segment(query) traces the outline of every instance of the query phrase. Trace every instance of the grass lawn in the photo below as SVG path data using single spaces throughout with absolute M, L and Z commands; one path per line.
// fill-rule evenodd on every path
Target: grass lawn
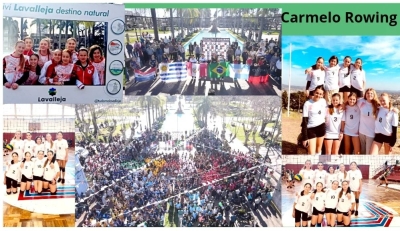
M 240 126 L 237 133 L 236 138 L 240 140 L 243 144 L 245 142 L 245 138 L 244 131 L 242 126 Z M 261 144 L 265 142 L 264 141 L 260 136 L 258 131 L 257 130 L 256 137 L 256 143 L 257 143 Z M 227 127 L 234 135 L 235 131 L 235 127 L 233 127 L 229 124 L 227 124 Z M 252 141 L 252 135 L 249 136 L 249 141 Z
M 229 33 L 240 41 L 245 43 L 247 41 L 241 37 L 239 33 L 238 35 L 233 32 L 232 30 L 228 30 Z
M 170 211 L 169 213 L 170 206 L 168 202 L 167 205 L 167 212 L 164 217 L 164 227 L 179 227 L 179 222 L 178 211 L 174 208 L 171 213 Z

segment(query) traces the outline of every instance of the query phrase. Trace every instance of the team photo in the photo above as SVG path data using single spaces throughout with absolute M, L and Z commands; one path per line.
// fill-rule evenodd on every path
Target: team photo
M 399 103 L 400 91 L 389 84 L 390 80 L 396 78 L 394 72 L 388 68 L 396 61 L 389 58 L 382 58 L 378 63 L 372 53 L 359 47 L 354 48 L 329 45 L 323 41 L 329 42 L 336 37 L 289 37 L 285 40 L 284 49 L 290 55 L 289 66 L 293 72 L 285 77 L 286 89 L 283 93 L 283 106 L 286 110 L 287 116 L 283 118 L 287 123 L 283 123 L 284 129 L 290 129 L 295 123 L 299 129 L 297 135 L 289 132 L 283 132 L 285 154 L 324 154 L 328 155 L 345 154 L 400 154 L 400 149 L 397 143 L 399 118 Z M 371 47 L 389 44 L 393 38 L 389 39 L 379 39 L 379 37 L 358 37 L 346 37 L 352 44 L 363 43 Z M 378 76 L 386 75 L 387 82 L 381 83 Z M 302 80 L 300 76 L 306 76 L 306 80 Z M 301 45 L 305 49 L 297 49 Z M 378 85 L 381 89 L 374 89 Z M 390 51 L 386 54 L 390 57 Z
M 35 100 L 35 103 L 81 103 L 76 97 L 75 93 L 81 95 L 91 95 L 93 91 L 97 92 L 94 98 L 102 99 L 106 93 L 114 98 L 121 89 L 113 87 L 117 83 L 121 84 L 118 78 L 122 79 L 123 72 L 122 53 L 121 37 L 123 40 L 124 22 L 113 17 L 113 21 L 108 22 L 109 18 L 101 16 L 123 15 L 123 9 L 122 12 L 107 10 L 106 4 L 98 4 L 106 11 L 93 13 L 88 10 L 89 4 L 73 4 L 74 8 L 69 7 L 64 13 L 63 4 L 49 4 L 49 7 L 53 6 L 58 8 L 53 16 L 36 13 L 35 17 L 29 17 L 32 12 L 24 17 L 14 11 L 18 4 L 14 8 L 6 8 L 3 19 L 4 28 L 3 39 L 3 73 L 4 95 L 7 103 L 26 103 L 30 100 Z M 12 96 L 20 95 L 22 91 L 36 97 L 21 98 Z M 41 86 L 47 94 L 38 94 Z M 74 14 L 73 21 L 65 13 Z M 118 6 L 113 5 L 111 9 L 117 10 Z M 92 88 L 97 85 L 101 88 Z M 6 3 L 3 8 L 10 5 Z
M 3 145 L 3 161 L 4 181 L 3 192 L 4 210 L 3 215 L 4 227 L 20 226 L 25 227 L 50 227 L 63 225 L 70 227 L 74 226 L 74 206 L 75 182 L 74 177 L 75 173 L 74 162 L 74 112 L 72 106 L 48 105 L 42 105 L 8 104 L 3 106 L 4 116 Z
M 399 225 L 400 219 L 397 203 L 400 198 L 399 188 L 400 176 L 400 159 L 396 156 L 362 156 L 350 158 L 350 156 L 316 156 L 312 158 L 307 155 L 296 156 L 283 156 L 282 184 L 284 189 L 282 193 L 282 207 L 285 212 L 282 218 L 289 221 L 286 226 L 305 227 L 395 227 Z

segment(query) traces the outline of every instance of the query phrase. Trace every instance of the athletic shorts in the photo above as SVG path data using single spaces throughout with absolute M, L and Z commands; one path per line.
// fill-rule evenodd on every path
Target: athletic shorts
M 43 176 L 37 176 L 33 175 L 33 180 L 36 181 L 43 181 Z
M 336 213 L 336 211 L 337 213 L 336 208 L 325 208 L 325 214 L 330 213 Z
M 351 90 L 352 89 L 347 86 L 343 86 L 345 87 L 339 88 L 339 92 L 350 92 Z
M 325 138 L 325 140 L 331 140 L 335 141 L 336 140 L 340 140 L 338 139 L 334 138 L 336 139 L 329 138 Z
M 52 180 L 48 180 L 43 178 L 44 179 L 41 181 L 45 182 L 49 182 L 47 183 L 52 184 Z M 55 184 L 57 183 L 56 181 Z
M 308 139 L 324 137 L 326 133 L 326 127 L 325 123 L 322 123 L 322 124 L 312 128 L 307 128 L 307 133 Z
M 376 133 L 374 139 L 374 141 L 381 144 L 384 143 L 390 143 L 388 142 L 392 139 L 391 136 L 387 136 L 380 133 Z
M 352 86 L 350 90 L 350 92 L 353 92 L 357 94 L 357 98 L 362 98 L 364 95 L 363 91 L 361 91 L 357 89 Z
M 379 178 L 381 181 L 385 181 L 385 176 L 384 178 L 383 176 Z
M 23 174 L 22 173 L 21 183 L 32 182 L 32 178 L 28 178 Z
M 342 212 L 338 210 L 337 209 L 337 214 L 342 214 L 344 216 L 349 216 L 349 213 L 347 212 Z
M 17 188 L 18 186 L 18 182 L 15 180 L 11 178 L 7 177 L 6 178 L 6 188 L 8 189 L 13 188 Z
M 322 215 L 325 213 L 322 211 L 317 210 L 314 206 L 313 208 L 312 213 L 312 215 L 316 216 L 318 215 Z
M 295 222 L 297 223 L 301 221 L 308 221 L 308 214 L 307 212 L 303 212 L 296 209 L 295 210 Z

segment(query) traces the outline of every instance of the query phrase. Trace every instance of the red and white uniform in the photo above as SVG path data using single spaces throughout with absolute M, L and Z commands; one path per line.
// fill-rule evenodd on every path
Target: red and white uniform
M 73 64 L 75 64 L 78 60 L 78 53 L 74 51 L 73 53 L 72 51 L 72 55 L 71 59 Z
M 58 65 L 53 69 L 55 69 L 55 73 L 58 78 L 59 78 L 59 82 L 63 82 L 70 81 L 71 76 L 74 65 L 75 64 L 68 64 L 66 65 Z
M 37 81 L 39 77 L 39 75 L 37 75 L 36 71 L 29 71 L 29 75 L 27 80 L 24 83 L 24 85 L 33 85 L 36 81 L 37 83 Z
M 38 65 L 42 68 L 46 62 L 50 61 L 52 59 L 52 55 L 50 54 L 45 55 L 41 55 L 39 51 L 38 55 L 39 55 Z
M 74 74 L 77 80 L 76 86 L 80 87 L 83 85 L 100 85 L 99 76 L 97 70 L 93 64 L 89 62 L 86 67 L 82 67 L 82 66 L 78 60 L 74 65 L 73 76 Z
M 98 73 L 100 84 L 101 85 L 105 85 L 105 60 L 104 58 L 99 62 L 95 62 L 93 61 L 92 63 L 94 67 L 95 67 Z
M 7 80 L 8 83 L 14 83 L 22 77 L 24 73 L 24 67 L 19 67 L 20 59 L 20 57 L 15 57 L 11 54 L 9 55 L 8 55 L 3 58 L 3 69 L 4 75 Z

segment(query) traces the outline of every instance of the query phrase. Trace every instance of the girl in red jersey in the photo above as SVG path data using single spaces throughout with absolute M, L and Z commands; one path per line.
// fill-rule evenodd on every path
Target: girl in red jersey
M 52 54 L 50 49 L 51 43 L 50 45 L 50 40 L 49 38 L 45 38 L 40 41 L 39 49 L 38 53 L 39 57 L 38 65 L 42 68 L 46 62 L 50 61 L 52 58 Z
M 39 65 L 38 64 L 39 56 L 36 54 L 31 54 L 29 58 L 30 69 L 29 71 L 27 80 L 22 84 L 27 85 L 36 85 L 38 81 L 38 79 L 40 75 L 41 69 Z
M 18 88 L 18 86 L 24 83 L 28 77 L 26 73 L 29 72 L 30 68 L 29 64 L 26 60 L 23 54 L 24 48 L 25 50 L 25 45 L 24 41 L 20 40 L 15 44 L 15 50 L 12 54 L 8 55 L 3 58 L 3 76 L 4 86 L 7 88 L 11 88 L 14 90 Z
M 64 51 L 63 49 L 61 61 L 56 64 L 54 64 L 50 65 L 47 71 L 48 73 L 45 75 L 50 77 L 49 82 L 55 85 L 75 85 L 76 81 L 75 79 L 71 78 L 72 71 L 75 65 L 71 63 L 71 56 L 72 56 L 69 50 L 65 49 Z
M 33 48 L 33 41 L 31 37 L 25 37 L 23 40 L 25 44 L 25 48 L 23 54 L 27 57 L 25 58 L 32 56 L 30 55 L 34 54 L 34 52 L 32 48 Z
M 72 63 L 76 63 L 74 62 L 78 61 L 78 53 L 76 52 L 76 48 L 77 40 L 74 38 L 68 38 L 66 42 L 66 49 L 68 49 L 72 55 L 71 62 Z
M 56 66 L 61 60 L 62 52 L 60 49 L 56 49 L 53 53 L 53 55 L 52 60 L 49 61 L 45 63 L 41 70 L 41 73 L 39 78 L 39 82 L 42 84 L 47 85 L 51 84 L 50 81 L 50 75 L 48 76 L 47 70 L 50 68 L 50 69 L 54 67 L 51 67 L 49 66 Z
M 93 66 L 95 66 L 99 76 L 100 85 L 105 85 L 105 58 L 102 50 L 99 45 L 94 45 L 90 47 L 89 52 L 89 58 L 92 63 Z
M 79 59 L 74 65 L 73 71 L 71 77 L 72 78 L 76 78 L 76 84 L 79 89 L 83 89 L 86 85 L 100 85 L 99 76 L 97 71 L 95 67 L 90 61 L 88 58 L 88 50 L 85 48 L 81 48 L 78 53 L 78 59 Z

